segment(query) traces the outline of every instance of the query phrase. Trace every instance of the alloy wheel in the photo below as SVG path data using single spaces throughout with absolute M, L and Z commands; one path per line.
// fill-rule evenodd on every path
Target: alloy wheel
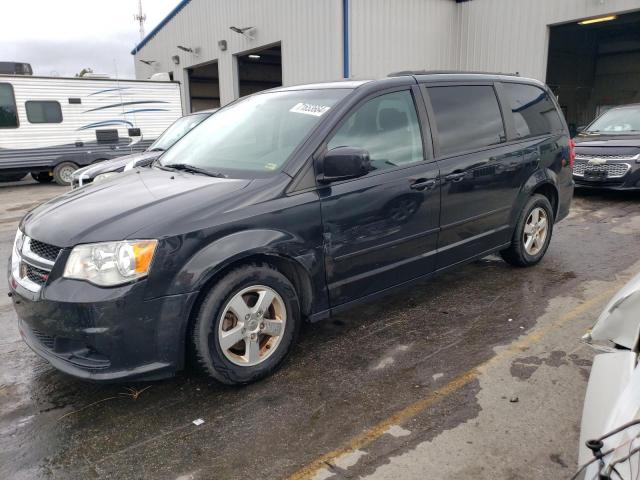
M 526 221 L 524 228 L 523 237 L 525 250 L 529 255 L 534 256 L 540 252 L 544 246 L 548 233 L 548 216 L 546 210 L 540 207 L 535 207 L 530 213 Z
M 275 352 L 282 338 L 286 324 L 287 317 L 285 305 L 279 294 L 268 286 L 256 285 L 244 289 L 234 295 L 223 309 L 218 329 L 218 339 L 219 345 L 225 357 L 234 364 L 241 366 L 254 366 L 263 362 Z

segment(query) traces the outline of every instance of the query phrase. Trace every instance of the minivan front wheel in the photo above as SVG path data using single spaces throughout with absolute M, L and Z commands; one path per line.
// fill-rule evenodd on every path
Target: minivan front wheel
M 192 337 L 193 348 L 197 365 L 216 380 L 231 385 L 251 383 L 269 375 L 277 369 L 288 354 L 297 336 L 300 322 L 300 311 L 296 290 L 286 277 L 272 267 L 265 265 L 247 265 L 231 271 L 217 282 L 206 295 L 196 316 Z
M 545 254 L 550 242 L 554 220 L 552 207 L 548 199 L 544 195 L 535 194 L 527 202 L 520 215 L 514 231 L 511 244 L 509 248 L 500 252 L 503 259 L 513 265 L 523 267 L 531 266 L 537 264 Z

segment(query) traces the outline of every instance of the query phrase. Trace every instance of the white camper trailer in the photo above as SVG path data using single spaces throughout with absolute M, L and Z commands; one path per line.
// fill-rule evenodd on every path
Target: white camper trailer
M 0 178 L 23 177 L 27 172 L 40 182 L 56 181 L 61 184 L 69 184 L 73 170 L 92 163 L 144 150 L 173 122 L 182 115 L 180 91 L 178 82 L 79 78 L 44 77 L 17 75 L 0 75 Z

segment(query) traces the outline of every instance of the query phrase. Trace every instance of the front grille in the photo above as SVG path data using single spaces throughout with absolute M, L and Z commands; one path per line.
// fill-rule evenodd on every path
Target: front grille
M 577 176 L 584 176 L 586 171 L 598 173 L 602 172 L 606 172 L 606 178 L 620 178 L 625 176 L 630 169 L 630 165 L 623 163 L 609 163 L 598 165 L 588 165 L 588 162 L 584 161 L 575 161 L 573 173 Z
M 60 248 L 25 236 L 23 245 L 20 251 L 16 253 L 16 259 L 12 261 L 12 274 L 16 281 L 26 289 L 32 292 L 38 292 L 47 282 L 51 271 L 62 249 Z
M 30 250 L 37 255 L 45 259 L 49 260 L 53 262 L 55 261 L 61 249 L 61 248 L 42 242 L 38 241 L 34 239 L 31 239 L 30 246 Z
M 44 346 L 50 349 L 54 349 L 55 339 L 53 336 L 47 335 L 35 329 L 32 329 L 32 331 L 37 340 Z
M 41 286 L 45 284 L 48 278 L 49 272 L 38 268 L 26 263 L 22 263 L 23 272 L 23 276 L 27 278 L 32 282 L 36 284 Z

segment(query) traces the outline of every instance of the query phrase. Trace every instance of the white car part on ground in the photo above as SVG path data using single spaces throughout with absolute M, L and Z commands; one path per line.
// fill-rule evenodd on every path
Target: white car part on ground
M 609 432 L 637 418 L 640 413 L 640 368 L 635 368 L 629 381 L 616 401 L 604 428 L 603 432 Z M 604 440 L 602 452 L 606 452 L 615 447 L 613 452 L 602 459 L 606 468 L 611 463 L 629 456 L 632 449 L 640 446 L 640 425 L 634 425 Z M 618 466 L 617 471 L 623 480 L 635 480 L 633 470 L 638 471 L 638 456 L 637 454 L 628 461 L 624 461 Z M 585 480 L 597 479 L 602 466 L 596 462 L 586 470 Z
M 590 334 L 590 339 L 595 342 L 608 341 L 615 343 L 615 344 L 632 350 L 636 349 L 640 332 L 640 275 L 637 275 L 620 290 L 616 294 L 604 309 L 593 328 Z
M 616 411 L 618 401 L 633 375 L 636 362 L 636 353 L 629 351 L 624 350 L 613 353 L 606 353 L 595 356 L 585 397 L 580 437 L 578 465 L 583 465 L 593 458 L 592 452 L 585 445 L 586 440 L 598 438 L 618 425 L 608 428 L 612 421 L 612 413 Z M 624 423 L 630 419 L 625 419 L 620 423 Z
M 579 464 L 582 465 L 593 459 L 593 454 L 585 445 L 586 440 L 599 438 L 621 426 L 640 417 L 640 369 L 638 365 L 638 349 L 640 333 L 640 275 L 637 275 L 620 290 L 605 307 L 591 331 L 585 338 L 588 342 L 605 343 L 604 350 L 611 349 L 606 353 L 598 354 L 594 359 L 584 403 L 579 450 Z M 640 446 L 640 426 L 632 426 L 604 440 L 603 452 L 616 448 L 612 453 L 602 459 L 605 465 L 627 456 L 632 449 Z M 600 462 L 595 462 L 586 469 L 585 480 L 597 479 L 601 468 Z M 624 478 L 631 478 L 630 463 L 626 462 L 618 469 Z M 634 464 L 638 462 L 637 455 L 633 459 Z

